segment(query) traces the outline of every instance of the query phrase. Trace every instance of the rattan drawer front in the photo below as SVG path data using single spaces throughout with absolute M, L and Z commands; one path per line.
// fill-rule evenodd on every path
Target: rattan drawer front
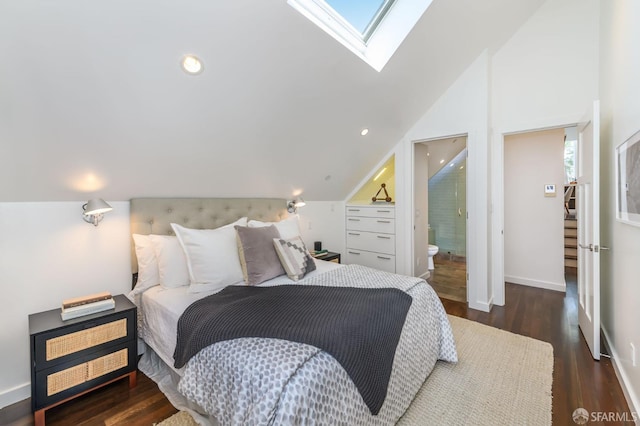
M 66 369 L 47 376 L 47 396 L 53 395 L 122 368 L 128 366 L 128 349 L 126 348 L 121 350 Z
M 71 388 L 85 382 L 87 375 L 87 362 L 58 372 L 57 372 L 47 376 L 47 396 L 50 396 Z
M 128 366 L 128 349 L 126 348 L 88 362 L 87 365 L 87 380 L 91 380 L 122 368 Z
M 127 318 L 122 319 L 58 337 L 50 339 L 46 341 L 46 360 L 49 361 L 67 355 L 81 351 L 111 341 L 127 336 Z

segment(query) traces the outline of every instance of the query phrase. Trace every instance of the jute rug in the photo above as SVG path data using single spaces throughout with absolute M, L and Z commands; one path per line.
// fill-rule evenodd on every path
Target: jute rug
M 403 425 L 506 425 L 551 425 L 551 396 L 553 361 L 553 350 L 550 344 L 449 315 L 455 337 L 459 359 L 457 364 L 439 362 L 398 424 Z M 195 422 L 187 412 L 181 412 L 162 422 L 157 426 L 196 426 Z

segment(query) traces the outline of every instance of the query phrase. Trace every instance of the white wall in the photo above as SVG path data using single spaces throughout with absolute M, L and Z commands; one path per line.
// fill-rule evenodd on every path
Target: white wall
M 549 126 L 551 121 L 561 125 L 578 121 L 597 96 L 598 62 L 598 0 L 547 0 L 537 11 L 492 58 L 492 111 L 494 128 L 504 132 L 539 129 Z
M 601 252 L 601 319 L 605 337 L 612 351 L 614 363 L 632 412 L 640 413 L 640 326 L 640 311 L 637 306 L 640 299 L 640 228 L 621 223 L 615 220 L 615 184 L 614 151 L 616 147 L 640 129 L 640 61 L 640 3 L 635 0 L 600 1 L 601 25 L 601 47 L 600 78 L 601 110 L 601 244 L 612 248 L 610 252 Z M 632 365 L 630 342 L 634 344 L 637 352 L 636 366 Z
M 28 315 L 34 313 L 59 307 L 63 299 L 107 290 L 114 294 L 126 293 L 131 286 L 131 275 L 129 241 L 129 202 L 109 202 L 115 210 L 104 215 L 104 219 L 97 228 L 81 219 L 82 202 L 14 203 L 0 203 L 0 280 L 2 284 L 3 306 L 0 310 L 0 339 L 2 350 L 0 354 L 0 408 L 30 396 L 30 385 Z
M 0 279 L 3 295 L 3 307 L 0 311 L 0 348 L 0 408 L 30 397 L 28 314 L 60 307 L 62 299 L 109 290 L 113 294 L 127 293 L 131 286 L 129 202 L 109 202 L 115 210 L 106 214 L 97 228 L 83 221 L 81 215 L 83 202 L 0 203 Z M 325 248 L 344 254 L 344 202 L 318 202 L 308 201 L 306 206 L 299 209 L 302 237 L 311 249 L 314 241 L 321 240 Z
M 505 251 L 504 266 L 505 280 L 509 282 L 562 291 L 565 291 L 564 268 L 564 199 L 563 195 L 564 169 L 564 129 L 559 129 L 510 135 L 505 138 L 504 153 L 504 191 L 505 195 L 504 212 L 504 243 Z M 556 197 L 546 197 L 544 193 L 545 184 L 556 184 Z
M 492 303 L 492 295 L 489 286 L 489 230 L 488 226 L 489 198 L 488 186 L 489 182 L 488 128 L 489 120 L 489 54 L 486 50 L 474 61 L 447 91 L 406 134 L 402 144 L 406 151 L 412 152 L 403 162 L 407 182 L 402 186 L 406 203 L 397 203 L 398 216 L 404 217 L 405 235 L 409 235 L 413 232 L 412 225 L 414 190 L 410 182 L 413 177 L 413 142 L 466 134 L 468 151 L 467 173 L 469 185 L 467 189 L 467 207 L 469 214 L 467 225 L 468 240 L 467 245 L 467 258 L 469 306 L 475 309 L 488 311 Z M 411 266 L 413 260 L 408 249 L 406 262 Z M 400 181 L 397 185 L 398 194 L 402 193 Z M 413 243 L 408 239 L 406 246 L 411 248 Z
M 298 210 L 302 237 L 308 249 L 313 249 L 313 245 L 314 241 L 321 241 L 324 249 L 345 255 L 345 203 L 342 201 L 308 201 L 306 205 Z

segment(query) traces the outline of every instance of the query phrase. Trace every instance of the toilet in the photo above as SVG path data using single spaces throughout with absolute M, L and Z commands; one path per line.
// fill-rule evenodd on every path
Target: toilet
M 439 250 L 439 247 L 435 245 L 429 244 L 428 247 L 428 269 L 430 270 L 434 270 L 434 265 L 433 256 L 437 254 Z

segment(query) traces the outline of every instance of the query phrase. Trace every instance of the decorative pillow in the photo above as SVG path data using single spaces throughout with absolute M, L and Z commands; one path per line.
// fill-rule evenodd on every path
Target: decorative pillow
M 264 227 L 274 225 L 280 234 L 280 238 L 285 239 L 290 239 L 301 235 L 300 231 L 299 224 L 298 216 L 294 215 L 289 217 L 286 219 L 276 222 L 263 222 L 255 220 L 249 220 L 248 226 L 253 228 L 260 227 Z
M 238 253 L 245 283 L 249 285 L 255 285 L 286 273 L 281 264 L 273 243 L 273 239 L 280 239 L 280 234 L 274 225 L 263 227 L 253 228 L 236 226 Z
M 177 238 L 169 235 L 149 235 L 149 238 L 153 244 L 154 251 L 158 262 L 158 274 L 160 278 L 160 286 L 167 288 L 172 288 L 181 287 L 189 284 L 189 272 L 187 269 L 187 261 L 184 256 L 184 252 Z
M 295 237 L 287 240 L 283 239 L 273 239 L 273 243 L 281 263 L 290 279 L 297 281 L 302 278 L 306 274 L 316 269 L 316 266 L 313 258 L 309 253 L 300 237 Z
M 247 218 L 242 218 L 233 223 L 216 229 L 189 229 L 173 223 L 171 225 L 183 249 L 187 262 L 188 274 L 190 281 L 189 293 L 195 293 L 220 290 L 229 285 L 244 281 L 237 248 L 235 225 L 246 226 Z
M 133 238 L 135 247 L 135 251 L 138 264 L 138 276 L 136 284 L 132 294 L 139 294 L 150 288 L 160 284 L 159 270 L 158 263 L 155 253 L 154 245 L 149 235 L 133 234 Z

